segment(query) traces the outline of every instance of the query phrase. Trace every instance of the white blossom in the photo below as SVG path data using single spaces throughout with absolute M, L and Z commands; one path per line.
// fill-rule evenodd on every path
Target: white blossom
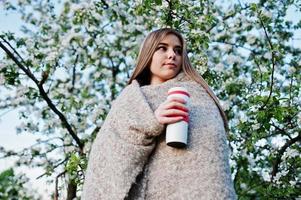
M 260 147 L 264 147 L 267 143 L 266 139 L 262 139 L 258 140 L 255 144 L 255 146 Z
M 285 143 L 285 141 L 283 137 L 278 135 L 279 136 L 275 136 L 275 137 L 271 139 L 271 143 L 273 147 L 277 149 L 282 147 Z
M 268 72 L 268 70 L 266 66 L 261 65 L 259 66 L 262 73 L 264 73 Z
M 25 45 L 29 48 L 33 48 L 34 44 L 34 43 L 33 39 L 29 38 L 28 37 L 25 41 Z
M 244 183 L 241 183 L 240 185 L 241 189 L 246 189 L 247 187 L 248 186 Z
M 114 50 L 113 49 L 110 53 L 110 56 L 113 57 L 119 57 L 121 54 L 121 52 Z
M 261 175 L 265 182 L 266 181 L 270 181 L 271 177 L 269 171 L 268 173 L 267 169 L 264 169 L 261 173 Z
M 301 111 L 300 111 L 297 116 L 297 124 L 300 129 L 301 127 Z
M 241 111 L 239 111 L 238 116 L 239 116 L 239 120 L 244 123 L 245 122 L 248 120 L 247 115 L 246 116 L 245 112 Z
M 225 68 L 224 64 L 220 63 L 219 63 L 215 66 L 215 70 L 218 72 L 223 72 Z
M 287 175 L 289 171 L 287 170 L 282 170 L 278 172 L 274 178 L 274 182 L 275 180 L 277 184 L 281 184 L 281 181 L 279 179 L 282 177 Z
M 295 157 L 299 156 L 300 157 L 301 156 L 299 151 L 295 150 L 297 149 L 290 148 L 285 152 L 284 156 L 285 158 L 288 157 L 292 158 Z
M 3 74 L 1 72 L 0 75 L 0 85 L 3 85 L 5 82 L 5 78 Z
M 248 191 L 248 194 L 255 194 L 257 192 L 253 189 L 252 189 Z
M 6 66 L 4 62 L 0 62 L 0 70 L 4 69 Z
M 229 55 L 226 59 L 229 64 L 231 65 L 235 63 L 239 63 L 237 64 L 242 63 L 242 60 L 240 56 L 233 55 Z
M 222 44 L 222 48 L 225 52 L 229 52 L 232 48 L 232 45 L 228 44 L 224 44 L 223 46 Z
M 291 186 L 296 186 L 297 182 L 296 180 L 293 180 L 289 181 L 289 182 Z M 301 198 L 296 198 L 297 200 L 301 199 Z
M 276 72 L 275 74 L 274 72 L 274 77 L 278 80 L 282 82 L 286 79 L 282 74 Z
M 256 163 L 254 158 L 254 154 L 251 153 L 251 154 L 247 156 L 247 157 L 249 164 L 249 168 L 252 169 L 256 166 Z
M 16 94 L 16 98 L 20 97 L 24 97 L 23 96 L 28 90 L 29 89 L 25 86 L 21 85 L 18 87 L 17 86 Z
M 282 84 L 283 87 L 289 87 L 291 83 L 290 84 L 290 80 L 285 79 Z
M 272 18 L 273 15 L 272 12 L 266 11 L 266 10 L 262 12 L 263 15 L 269 18 Z
M 224 110 L 229 110 L 230 108 L 230 103 L 232 103 L 228 100 L 225 101 L 221 100 L 220 102 L 223 109 Z
M 296 68 L 292 66 L 288 68 L 288 73 L 290 74 L 294 74 L 296 72 Z
M 271 52 L 267 52 L 262 56 L 265 58 L 269 60 L 272 59 L 272 55 Z
M 252 129 L 254 130 L 258 130 L 260 128 L 260 124 L 258 123 L 254 123 L 256 124 L 252 124 Z M 255 145 L 256 145 L 256 144 L 255 143 Z
M 262 155 L 266 156 L 270 155 L 270 154 L 269 150 L 265 149 L 264 149 L 261 151 Z
M 252 82 L 252 78 L 251 77 L 247 75 L 248 76 L 245 75 L 243 75 L 238 78 L 245 83 L 247 85 L 251 84 Z
M 250 107 L 249 106 L 249 111 L 252 112 L 257 112 L 258 110 L 258 106 L 254 106 L 254 105 Z
M 90 152 L 88 151 L 91 149 L 92 143 L 89 141 L 85 143 L 84 150 L 83 149 L 84 153 Z
M 75 146 L 71 145 L 70 146 L 66 146 L 64 147 L 65 153 L 71 153 L 75 151 L 76 150 Z
M 254 35 L 250 34 L 249 33 L 246 37 L 247 41 L 247 43 L 251 45 L 255 43 L 256 39 L 256 37 Z
M 58 52 L 56 51 L 52 51 L 47 54 L 46 55 L 45 61 L 48 62 L 54 61 L 57 57 L 58 56 Z
M 74 38 L 80 38 L 82 37 L 80 33 L 76 33 L 72 30 L 71 32 L 67 34 L 64 38 L 61 39 L 61 48 L 65 48 L 69 46 L 70 41 Z

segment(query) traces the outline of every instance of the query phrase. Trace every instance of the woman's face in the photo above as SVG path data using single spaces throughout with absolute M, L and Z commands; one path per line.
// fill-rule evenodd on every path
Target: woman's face
M 180 41 L 178 37 L 172 34 L 168 34 L 158 45 L 153 55 L 150 68 L 151 74 L 151 81 L 150 83 L 151 85 L 163 83 L 164 82 L 175 77 L 177 75 L 181 68 L 182 60 L 182 46 Z

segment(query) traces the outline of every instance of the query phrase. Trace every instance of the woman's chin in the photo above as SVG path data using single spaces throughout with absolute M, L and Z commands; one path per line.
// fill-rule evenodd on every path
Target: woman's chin
M 172 71 L 174 70 L 167 72 L 165 75 L 165 80 L 168 80 L 174 78 L 178 73 L 178 71 Z

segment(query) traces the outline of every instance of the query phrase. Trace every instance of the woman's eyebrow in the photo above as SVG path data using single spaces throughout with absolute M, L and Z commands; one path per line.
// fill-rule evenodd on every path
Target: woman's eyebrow
M 158 46 L 161 45 L 168 46 L 168 44 L 166 43 L 159 43 Z M 182 46 L 178 45 L 176 45 L 175 48 L 182 48 Z

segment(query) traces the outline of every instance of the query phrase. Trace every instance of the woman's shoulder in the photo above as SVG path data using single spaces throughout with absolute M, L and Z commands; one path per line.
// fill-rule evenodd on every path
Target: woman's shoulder
M 112 103 L 117 102 L 115 101 L 126 100 L 130 97 L 134 97 L 136 94 L 134 93 L 137 93 L 137 89 L 139 88 L 139 85 L 137 81 L 135 80 L 133 80 L 130 84 L 126 85 L 121 91 L 117 97 Z
M 138 84 L 137 80 L 133 80 L 132 82 L 124 87 L 121 92 L 120 95 L 128 94 L 130 91 L 130 93 L 135 91 L 136 90 L 140 87 L 139 82 Z

